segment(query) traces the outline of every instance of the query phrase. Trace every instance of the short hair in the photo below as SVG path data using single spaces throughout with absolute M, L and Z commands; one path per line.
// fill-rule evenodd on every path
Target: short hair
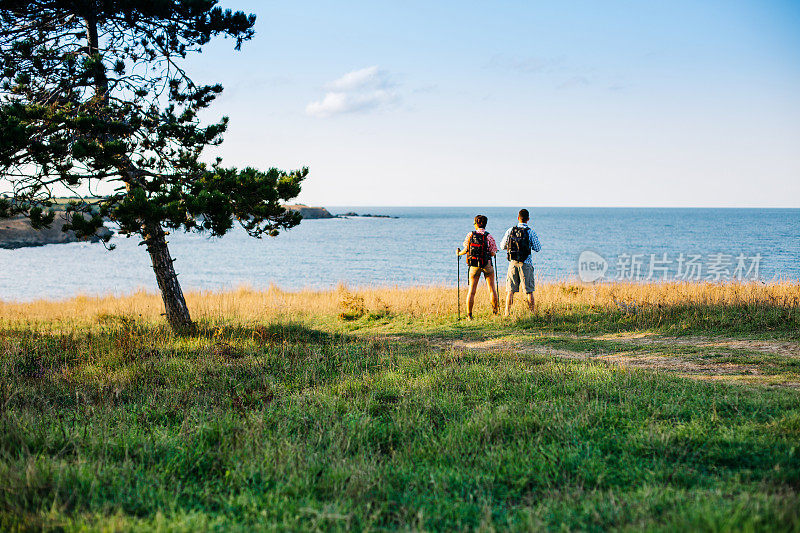
M 529 219 L 529 213 L 527 209 L 521 209 L 518 214 L 518 218 L 523 222 L 527 222 Z
M 485 229 L 488 219 L 485 215 L 476 215 L 474 219 L 474 223 L 480 228 Z

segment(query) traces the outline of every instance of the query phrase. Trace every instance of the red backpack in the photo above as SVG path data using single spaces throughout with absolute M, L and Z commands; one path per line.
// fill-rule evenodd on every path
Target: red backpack
M 477 231 L 472 231 L 470 238 L 467 256 L 467 265 L 477 267 L 483 268 L 489 261 L 488 233 L 481 233 Z

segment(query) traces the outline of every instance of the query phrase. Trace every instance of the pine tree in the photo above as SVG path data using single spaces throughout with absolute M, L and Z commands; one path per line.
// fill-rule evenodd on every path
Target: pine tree
M 224 168 L 218 158 L 212 165 L 201 161 L 203 148 L 221 143 L 228 117 L 204 126 L 197 113 L 211 104 L 223 87 L 194 83 L 181 64 L 188 54 L 198 53 L 215 35 L 233 39 L 236 51 L 254 35 L 255 16 L 219 8 L 216 0 L 0 0 L 0 193 L 0 217 L 27 215 L 35 228 L 47 226 L 54 222 L 53 191 L 67 189 L 82 199 L 69 203 L 65 228 L 84 238 L 94 235 L 107 219 L 114 222 L 122 235 L 140 237 L 150 255 L 169 323 L 177 330 L 192 324 L 165 237 L 170 230 L 204 231 L 216 236 L 225 234 L 238 221 L 251 236 L 273 235 L 300 222 L 300 216 L 281 207 L 281 202 L 296 197 L 308 169 L 292 171 Z

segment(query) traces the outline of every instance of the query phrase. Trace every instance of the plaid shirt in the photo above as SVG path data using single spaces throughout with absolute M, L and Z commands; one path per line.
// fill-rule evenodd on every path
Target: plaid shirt
M 536 232 L 525 223 L 519 222 L 516 227 L 526 228 L 528 230 L 529 242 L 532 252 L 538 252 L 542 249 Z M 509 228 L 505 233 L 501 243 L 501 248 L 508 250 L 508 241 L 510 234 L 512 228 Z M 533 266 L 532 253 L 525 259 L 524 263 Z
M 493 237 L 487 232 L 483 228 L 476 230 L 478 233 L 487 235 L 487 241 L 488 251 L 490 255 L 494 255 L 498 250 L 496 243 Z M 468 250 L 471 236 L 473 232 L 469 232 L 465 238 L 463 245 L 463 249 Z

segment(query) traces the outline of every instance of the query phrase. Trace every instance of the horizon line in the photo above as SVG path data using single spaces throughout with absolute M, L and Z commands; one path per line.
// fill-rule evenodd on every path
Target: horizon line
M 659 206 L 655 205 L 647 206 L 623 205 L 542 205 L 534 206 L 528 205 L 528 209 L 548 208 L 593 209 L 711 209 L 800 209 L 800 206 L 705 206 L 701 205 L 695 206 Z M 520 209 L 519 205 L 427 205 L 375 204 L 313 204 L 304 202 L 300 204 L 285 204 L 288 205 L 305 205 L 309 207 L 352 208 L 368 207 L 375 208 L 489 208 L 507 208 Z

